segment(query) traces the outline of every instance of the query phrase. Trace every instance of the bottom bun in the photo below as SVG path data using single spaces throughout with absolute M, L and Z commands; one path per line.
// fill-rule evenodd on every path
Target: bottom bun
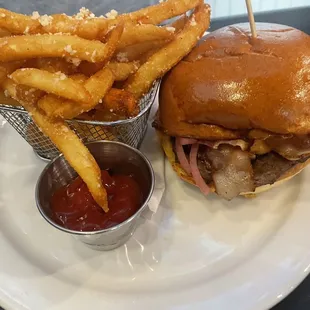
M 181 179 L 191 184 L 196 186 L 196 185 L 192 177 L 186 173 L 179 163 L 178 163 L 176 159 L 176 155 L 174 151 L 170 136 L 166 135 L 159 131 L 156 132 L 160 140 L 163 149 L 165 154 L 173 169 Z M 292 178 L 302 171 L 310 162 L 310 157 L 308 160 L 302 163 L 298 163 L 290 169 L 285 172 L 276 182 L 272 184 L 268 184 L 257 187 L 254 192 L 250 192 L 242 193 L 239 195 L 249 198 L 253 198 L 258 194 L 264 192 L 282 184 L 286 181 L 290 180 Z M 208 184 L 212 192 L 215 192 L 214 184 Z

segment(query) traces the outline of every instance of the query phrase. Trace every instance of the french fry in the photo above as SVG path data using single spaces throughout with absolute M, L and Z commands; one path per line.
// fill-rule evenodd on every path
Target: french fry
M 64 155 L 71 166 L 79 175 L 83 179 L 96 202 L 102 207 L 105 212 L 109 211 L 106 191 L 101 180 L 101 172 L 99 167 L 95 160 L 86 147 L 72 130 L 61 120 L 54 120 L 52 121 L 36 108 L 28 103 L 24 103 L 23 106 L 32 116 L 32 118 L 37 125 L 52 141 Z
M 160 47 L 160 46 L 157 47 L 148 51 L 140 56 L 139 58 L 140 66 L 143 64 L 152 56 L 167 44 L 168 43 L 164 44 L 162 44 L 164 45 Z
M 83 85 L 86 80 L 87 80 L 87 76 L 83 75 L 85 74 L 78 73 L 76 74 L 70 75 L 70 78 L 79 83 Z
M 139 111 L 138 108 L 137 100 L 135 99 L 131 93 L 124 90 L 115 88 L 111 88 L 104 98 L 103 99 L 102 103 L 96 106 L 96 109 L 104 111 L 109 111 L 115 114 L 120 116 L 131 117 L 137 115 Z
M 67 75 L 71 75 L 77 73 L 77 68 L 78 67 L 62 58 L 35 58 L 37 59 L 32 59 L 28 60 L 26 66 L 33 68 L 41 69 L 52 73 L 61 72 Z
M 109 68 L 104 68 L 98 72 L 94 75 L 89 78 L 85 83 L 84 86 L 89 93 L 91 94 L 92 98 L 91 102 L 90 102 L 86 105 L 84 105 L 84 111 L 88 111 L 90 110 L 105 96 L 112 86 L 114 81 L 114 76 L 112 72 Z M 77 113 L 77 115 L 81 114 L 82 113 Z
M 154 81 L 164 75 L 168 71 L 184 57 L 187 55 L 196 44 L 199 39 L 209 27 L 210 21 L 210 7 L 205 4 L 201 4 L 196 9 L 182 31 L 178 34 L 175 39 L 153 55 L 139 68 L 137 72 L 130 77 L 126 83 L 124 89 L 131 92 L 135 97 L 137 99 L 141 98 L 150 88 Z
M 155 41 L 151 41 L 145 42 L 130 46 L 128 46 L 122 49 L 118 50 L 118 51 L 114 57 L 114 60 L 120 62 L 126 62 L 139 61 L 142 57 L 145 54 L 151 51 L 154 51 L 159 49 L 168 44 L 171 41 L 163 40 L 157 40 Z
M 17 36 L 0 38 L 0 61 L 10 61 L 33 58 L 40 57 L 69 57 L 77 58 L 81 60 L 86 60 L 90 62 L 102 62 L 107 60 L 108 56 L 110 56 L 110 47 L 98 41 L 91 41 L 70 35 L 54 35 L 45 34 L 41 35 L 37 35 Z
M 201 0 L 167 0 L 167 1 L 151 6 L 144 8 L 134 12 L 120 15 L 115 19 L 110 20 L 109 23 L 113 25 L 120 21 L 133 22 L 145 24 L 155 24 L 153 25 L 159 24 L 165 20 L 169 19 L 176 16 L 183 14 L 189 10 L 193 9 L 198 6 L 201 2 Z
M 0 104 L 3 105 L 17 106 L 21 106 L 21 104 L 20 103 L 9 96 L 6 95 L 3 90 L 0 90 Z
M 164 27 L 160 27 L 149 24 L 136 25 L 130 26 L 125 28 L 119 44 L 117 49 L 121 49 L 128 46 L 144 42 L 152 41 L 157 40 L 172 40 L 174 37 L 174 33 L 166 28 Z
M 5 29 L 0 27 L 0 39 L 2 37 L 6 37 L 11 35 L 11 31 L 10 33 L 9 31 Z
M 17 83 L 21 84 L 38 89 L 57 96 L 76 101 L 87 102 L 92 99 L 87 90 L 79 83 L 68 77 L 64 74 L 60 72 L 59 73 L 51 73 L 47 71 L 42 70 L 33 68 L 22 68 L 24 69 L 19 69 L 12 73 L 10 77 Z
M 49 137 L 56 146 L 64 155 L 72 167 L 81 177 L 86 184 L 96 202 L 102 207 L 105 212 L 109 211 L 106 191 L 102 183 L 100 169 L 95 160 L 86 147 L 72 130 L 61 120 L 51 119 L 47 117 L 36 107 L 34 97 L 30 101 L 24 100 L 28 97 L 28 93 L 23 93 L 23 88 L 8 79 L 5 82 L 5 88 L 14 99 L 19 101 L 29 113 L 36 124 L 42 131 L 46 135 Z
M 58 33 L 60 32 L 73 34 L 85 39 L 92 40 L 96 39 L 100 40 L 107 34 L 109 30 L 109 26 L 108 21 L 104 18 L 92 18 L 88 17 L 86 21 L 75 16 L 71 17 L 63 14 L 52 15 L 51 23 L 44 27 L 44 31 L 47 33 Z
M 40 30 L 42 27 L 39 21 L 33 19 L 29 16 L 24 15 L 13 12 L 10 11 L 2 8 L 0 8 L 0 27 L 10 32 L 14 35 L 19 35 L 29 33 L 29 34 L 34 33 L 40 33 Z
M 58 118 L 65 119 L 64 115 L 66 115 L 67 111 L 73 107 L 78 104 L 77 102 L 66 100 L 53 95 L 48 94 L 38 101 L 38 106 L 48 117 L 53 118 L 53 117 Z
M 101 62 L 94 63 L 90 63 L 86 61 L 81 62 L 79 66 L 79 68 L 80 72 L 89 76 L 93 75 L 94 74 L 103 68 L 106 64 L 113 56 L 118 45 L 123 32 L 124 27 L 124 23 L 120 23 L 113 28 L 108 35 L 108 37 L 106 45 L 107 52 L 105 60 Z
M 111 62 L 108 64 L 108 68 L 113 72 L 115 79 L 115 81 L 125 81 L 129 76 L 137 71 L 139 67 L 139 62 L 137 61 L 133 61 L 135 62 L 123 63 L 115 62 Z
M 124 27 L 124 23 L 122 22 L 117 25 L 108 33 L 106 45 L 106 56 L 104 60 L 102 61 L 100 61 L 101 68 L 99 69 L 102 69 L 106 63 L 106 62 L 110 60 L 118 47 L 120 39 L 121 39 L 123 33 Z
M 174 21 L 174 22 L 167 26 L 165 27 L 168 28 L 170 27 L 175 29 L 175 33 L 177 33 L 183 29 L 188 20 L 188 16 L 185 14 L 183 15 L 179 18 Z
M 105 61 L 98 63 L 91 63 L 83 60 L 79 66 L 79 70 L 84 74 L 88 75 L 92 75 L 101 69 L 105 64 L 113 55 L 118 44 L 123 31 L 123 24 L 120 24 L 112 30 L 109 34 L 106 45 L 107 52 Z M 68 75 L 73 74 L 77 72 L 77 66 L 61 58 L 37 58 L 29 61 L 29 66 L 45 70 L 54 73 L 59 71 Z
M 12 79 L 7 78 L 2 84 L 2 86 L 5 92 L 10 95 L 10 97 L 18 101 L 18 102 L 25 101 L 29 102 L 33 104 L 36 104 L 39 99 L 44 96 L 45 93 L 43 91 L 37 90 L 33 88 L 28 87 L 28 86 L 16 84 Z
M 78 69 L 78 71 L 84 75 L 88 76 L 89 77 L 93 75 L 97 72 L 102 68 L 102 64 L 100 63 L 91 63 L 86 61 L 82 61 L 79 66 Z
M 27 34 L 62 33 L 69 33 L 89 40 L 100 39 L 107 33 L 112 26 L 117 25 L 120 21 L 125 21 L 127 25 L 141 24 L 151 24 L 156 25 L 167 19 L 180 15 L 196 7 L 200 2 L 200 0 L 169 0 L 153 6 L 147 7 L 134 12 L 120 15 L 116 19 L 111 19 L 91 17 L 90 13 L 86 20 L 77 14 L 74 16 L 68 16 L 64 14 L 58 14 L 49 16 L 45 15 L 41 16 L 38 13 L 31 16 L 15 13 L 4 9 L 0 9 L 0 28 L 3 28 L 15 35 Z
M 17 69 L 21 67 L 22 67 L 25 62 L 26 61 L 15 61 L 11 62 L 8 62 L 0 63 L 0 84 L 1 86 L 2 82 L 6 80 L 8 75 L 15 71 Z
M 53 34 L 58 33 L 68 33 L 79 36 L 79 37 L 90 40 L 99 39 L 103 38 L 108 31 L 109 24 L 106 18 L 87 18 L 87 22 L 78 16 L 71 17 L 64 14 L 58 14 L 50 16 L 45 15 L 41 16 L 35 13 L 31 16 L 15 13 L 5 9 L 0 9 L 0 28 L 5 29 L 15 35 L 30 34 L 40 34 L 49 33 Z
M 77 116 L 94 108 L 98 103 L 106 94 L 111 87 L 114 81 L 114 76 L 110 69 L 104 68 L 88 79 L 84 84 L 85 89 L 91 94 L 91 99 L 86 103 L 78 103 L 74 101 L 70 100 L 65 100 L 52 95 L 47 95 L 38 101 L 38 106 L 45 112 L 47 116 L 52 117 L 58 117 L 64 119 L 71 119 Z
M 105 66 L 106 62 L 108 62 L 113 55 L 118 45 L 124 29 L 124 24 L 120 23 L 109 32 L 107 37 L 106 48 L 106 56 L 104 61 L 96 63 L 91 63 L 83 60 L 79 66 L 80 71 L 83 73 L 83 71 L 90 72 L 89 76 L 94 74 Z M 75 71 L 71 68 L 77 68 L 73 65 L 70 66 L 70 64 L 64 60 L 60 59 L 62 62 L 56 60 L 52 58 L 45 67 L 47 67 L 47 71 L 51 71 L 50 67 L 53 68 L 58 68 L 60 65 L 64 68 L 59 68 L 58 72 L 59 71 L 64 72 L 68 72 L 72 73 Z M 44 59 L 46 58 L 41 58 L 41 62 L 43 62 L 44 67 Z
M 115 81 L 122 81 L 126 80 L 129 76 L 131 74 L 135 72 L 136 72 L 139 67 L 139 62 L 137 61 L 125 63 L 123 63 L 112 61 L 107 66 L 113 73 L 115 77 Z M 79 68 L 79 72 L 87 76 L 91 76 L 93 75 L 101 69 L 101 64 L 91 63 L 85 61 L 80 64 Z

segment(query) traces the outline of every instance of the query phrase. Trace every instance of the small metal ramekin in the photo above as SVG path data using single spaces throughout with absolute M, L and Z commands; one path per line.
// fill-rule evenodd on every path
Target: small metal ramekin
M 97 141 L 86 144 L 86 145 L 96 160 L 101 169 L 111 169 L 114 171 L 125 174 L 134 174 L 135 178 L 143 192 L 144 201 L 139 210 L 132 216 L 125 221 L 117 225 L 110 228 L 97 231 L 85 232 L 71 230 L 63 227 L 54 222 L 51 217 L 50 201 L 53 193 L 59 188 L 66 185 L 77 176 L 76 172 L 71 167 L 66 160 L 63 155 L 58 156 L 45 167 L 40 176 L 37 183 L 35 195 L 37 207 L 44 219 L 50 224 L 63 232 L 71 234 L 91 248 L 98 250 L 110 250 L 118 247 L 125 243 L 133 234 L 137 226 L 141 214 L 147 207 L 148 202 L 153 193 L 155 180 L 154 176 L 154 172 L 149 161 L 140 151 L 120 142 L 104 141 Z

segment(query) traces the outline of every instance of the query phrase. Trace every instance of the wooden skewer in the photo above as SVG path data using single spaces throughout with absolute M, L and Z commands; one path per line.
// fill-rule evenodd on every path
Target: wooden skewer
M 252 35 L 253 38 L 256 38 L 257 36 L 255 21 L 253 12 L 252 7 L 252 5 L 251 0 L 246 0 L 246 4 L 247 8 L 248 16 L 249 21 Z

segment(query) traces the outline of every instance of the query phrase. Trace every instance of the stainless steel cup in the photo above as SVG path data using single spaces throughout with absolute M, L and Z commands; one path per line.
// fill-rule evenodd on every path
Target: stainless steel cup
M 51 217 L 50 201 L 53 193 L 59 188 L 67 184 L 78 175 L 70 166 L 62 154 L 49 163 L 42 172 L 38 180 L 35 193 L 37 206 L 41 214 L 47 222 L 56 228 L 66 233 L 73 235 L 92 249 L 101 250 L 110 250 L 118 247 L 126 242 L 134 232 L 141 214 L 147 207 L 148 202 L 153 193 L 155 180 L 153 170 L 151 165 L 147 158 L 138 150 L 119 142 L 105 141 L 97 141 L 86 144 L 86 145 L 96 160 L 101 169 L 112 169 L 113 171 L 125 174 L 134 174 L 135 178 L 143 192 L 144 201 L 139 210 L 132 216 L 125 221 L 113 227 L 97 231 L 85 232 L 71 230 L 63 227 L 54 222 Z

